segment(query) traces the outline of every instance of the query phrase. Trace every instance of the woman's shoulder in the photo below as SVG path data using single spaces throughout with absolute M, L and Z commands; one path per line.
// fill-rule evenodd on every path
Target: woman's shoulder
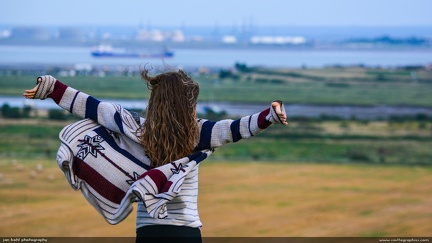
M 145 122 L 145 118 L 141 116 L 140 115 L 138 112 L 124 108 L 120 106 L 118 106 L 119 113 L 121 114 L 122 122 L 125 126 L 132 130 L 136 131 L 139 127 L 141 127 L 144 122 Z

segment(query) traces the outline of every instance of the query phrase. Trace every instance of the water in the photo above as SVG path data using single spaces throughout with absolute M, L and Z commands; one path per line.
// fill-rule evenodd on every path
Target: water
M 391 66 L 414 65 L 426 65 L 432 63 L 432 49 L 416 50 L 403 49 L 399 50 L 394 49 L 390 50 L 326 50 L 304 49 L 181 49 L 173 50 L 175 54 L 174 58 L 164 59 L 158 59 L 114 58 L 95 58 L 90 55 L 90 48 L 82 47 L 55 47 L 33 46 L 0 46 L 0 65 L 25 65 L 29 64 L 40 65 L 69 65 L 80 64 L 103 65 L 125 65 L 137 67 L 146 63 L 150 63 L 156 66 L 160 65 L 179 66 L 210 67 L 232 67 L 237 61 L 252 66 L 281 67 L 299 67 L 303 66 L 312 67 L 323 67 L 329 65 L 356 65 L 361 64 L 369 66 Z

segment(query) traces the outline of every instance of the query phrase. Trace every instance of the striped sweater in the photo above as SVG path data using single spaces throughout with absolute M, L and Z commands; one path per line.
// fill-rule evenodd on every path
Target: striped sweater
M 138 200 L 138 207 L 136 223 L 137 228 L 148 225 L 179 225 L 193 227 L 202 227 L 197 207 L 199 163 L 212 153 L 214 149 L 228 143 L 255 136 L 273 123 L 281 123 L 275 112 L 271 107 L 258 113 L 235 120 L 228 119 L 215 122 L 204 119 L 198 119 L 199 135 L 194 154 L 157 168 L 150 168 L 150 162 L 139 142 L 137 131 L 146 119 L 118 105 L 100 101 L 89 95 L 79 91 L 62 83 L 51 76 L 42 76 L 42 81 L 37 90 L 34 98 L 42 99 L 51 98 L 62 108 L 79 117 L 83 120 L 65 127 L 60 134 L 61 145 L 57 157 L 57 162 L 71 185 L 74 189 L 81 190 L 84 196 L 102 215 L 111 224 L 118 223 L 129 215 L 132 209 L 131 203 Z

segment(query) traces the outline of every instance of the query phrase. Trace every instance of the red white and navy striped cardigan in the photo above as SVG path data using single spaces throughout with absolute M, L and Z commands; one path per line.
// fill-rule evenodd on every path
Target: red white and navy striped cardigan
M 273 109 L 269 108 L 261 112 L 235 120 L 228 119 L 215 122 L 203 119 L 197 120 L 200 129 L 199 138 L 195 148 L 195 153 L 157 168 L 151 168 L 149 159 L 139 142 L 137 131 L 145 119 L 137 114 L 127 110 L 116 104 L 102 102 L 88 95 L 62 83 L 51 76 L 41 76 L 42 80 L 34 98 L 42 99 L 51 98 L 62 108 L 83 119 L 67 126 L 61 131 L 59 136 L 61 143 L 56 159 L 58 164 L 64 173 L 72 188 L 80 190 L 88 201 L 104 218 L 109 224 L 117 224 L 127 217 L 132 210 L 132 202 L 138 202 L 137 223 L 137 228 L 148 225 L 180 225 L 194 227 L 202 227 L 197 208 L 198 184 L 198 173 L 199 163 L 208 157 L 219 146 L 256 135 L 273 123 L 281 123 Z

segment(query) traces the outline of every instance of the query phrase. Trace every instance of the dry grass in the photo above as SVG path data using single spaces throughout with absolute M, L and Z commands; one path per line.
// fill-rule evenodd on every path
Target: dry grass
M 86 202 L 79 191 L 74 191 L 69 185 L 65 179 L 63 173 L 56 166 L 54 160 L 49 163 L 43 161 L 24 164 L 24 168 L 20 169 L 19 163 L 10 165 L 1 164 L 1 172 L 3 176 L 0 186 L 0 236 L 33 236 L 54 237 L 59 236 L 63 237 L 76 236 L 134 236 L 135 232 L 134 227 L 134 217 L 129 217 L 124 223 L 117 226 L 112 226 L 105 222 L 103 218 Z M 35 178 L 31 178 L 30 173 L 36 171 L 37 164 L 42 164 L 46 168 L 41 172 L 37 172 Z
M 206 165 L 201 170 L 201 192 L 202 218 L 205 223 L 204 233 L 209 236 L 229 235 L 228 236 L 392 236 L 420 236 L 431 235 L 432 229 L 432 197 L 429 192 L 432 188 L 431 168 L 386 167 L 359 165 L 322 165 L 300 164 L 273 164 L 269 165 L 244 163 L 231 165 L 224 164 L 220 166 L 216 164 Z
M 203 235 L 207 237 L 216 236 L 376 236 L 419 237 L 432 236 L 432 194 L 432 169 L 425 167 L 393 167 L 362 165 L 338 165 L 254 163 L 221 163 L 211 162 L 202 164 L 200 170 L 200 189 L 199 204 L 201 218 L 204 224 Z M 91 236 L 135 236 L 134 214 L 118 225 L 112 226 L 106 223 L 102 218 L 84 199 L 80 193 L 71 189 L 60 171 L 52 161 L 36 161 L 19 163 L 0 160 L 0 236 L 20 237 Z M 45 167 L 42 172 L 37 172 L 34 178 L 30 178 L 31 171 L 36 171 L 37 164 L 41 164 Z

